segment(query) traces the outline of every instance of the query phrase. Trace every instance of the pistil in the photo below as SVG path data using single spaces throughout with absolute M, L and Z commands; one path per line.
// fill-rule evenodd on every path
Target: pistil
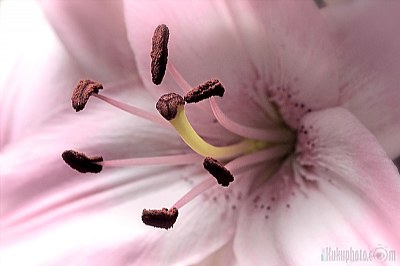
M 185 103 L 183 98 L 180 95 L 173 93 L 162 95 L 156 105 L 156 108 L 165 119 L 167 119 L 176 130 L 185 143 L 194 151 L 204 157 L 212 157 L 218 159 L 228 159 L 266 147 L 269 144 L 266 142 L 247 139 L 237 143 L 225 146 L 215 146 L 208 143 L 202 138 L 197 133 L 193 128 L 187 118 L 184 108 Z

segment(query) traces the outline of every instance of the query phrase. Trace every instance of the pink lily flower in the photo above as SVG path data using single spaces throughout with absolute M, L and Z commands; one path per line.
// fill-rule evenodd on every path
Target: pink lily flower
M 36 15 L 28 26 L 32 31 L 41 33 L 40 38 L 32 38 L 25 27 L 21 31 L 25 51 L 2 84 L 1 125 L 1 264 L 8 265 L 316 265 L 335 256 L 326 253 L 329 248 L 368 250 L 372 252 L 371 263 L 386 265 L 396 263 L 382 251 L 400 251 L 400 177 L 392 160 L 400 155 L 400 97 L 398 72 L 400 68 L 400 34 L 395 34 L 400 6 L 397 2 L 354 2 L 318 10 L 312 1 L 190 1 L 184 3 L 176 1 L 42 1 L 42 7 L 56 32 L 47 25 L 41 12 L 34 3 L 30 9 Z M 201 83 L 217 78 L 226 89 L 222 98 L 213 97 L 198 103 L 184 105 L 186 114 L 194 129 L 204 140 L 190 141 L 194 133 L 185 131 L 189 126 L 173 118 L 168 124 L 153 107 L 161 95 L 172 92 L 183 95 Z M 153 85 L 150 66 L 151 38 L 156 27 L 166 23 L 170 32 L 167 72 L 160 85 Z M 79 80 L 88 77 L 101 81 L 104 87 L 79 114 L 70 109 L 70 90 Z M 72 170 L 61 160 L 60 155 L 67 149 L 75 149 L 90 156 L 102 155 L 102 173 L 85 175 Z M 157 209 L 177 207 L 179 215 L 172 229 L 166 230 L 146 226 L 140 219 L 143 208 Z M 235 178 L 228 187 L 220 185 L 202 166 L 204 157 L 213 157 Z M 141 117 L 137 118 L 104 105 L 104 101 Z M 365 265 L 365 261 L 355 261 L 354 265 Z

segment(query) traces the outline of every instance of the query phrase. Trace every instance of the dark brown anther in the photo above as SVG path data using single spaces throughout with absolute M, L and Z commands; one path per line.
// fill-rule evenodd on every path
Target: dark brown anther
M 227 186 L 232 182 L 234 181 L 234 178 L 230 171 L 227 169 L 219 162 L 215 159 L 210 157 L 206 157 L 204 160 L 203 165 L 206 170 L 217 179 L 217 182 L 221 185 L 226 187 Z
M 104 89 L 103 88 L 102 84 L 91 80 L 80 80 L 78 84 L 73 91 L 72 98 L 71 96 L 72 104 L 73 108 L 78 112 L 78 111 L 83 110 L 90 96 L 94 93 L 98 93 L 100 89 Z
M 202 84 L 188 92 L 184 98 L 184 100 L 188 103 L 195 103 L 211 97 L 214 96 L 218 96 L 222 97 L 224 94 L 225 90 L 221 83 L 216 79 L 212 79 Z
M 148 210 L 144 209 L 142 213 L 142 220 L 144 224 L 155 227 L 160 228 L 168 229 L 172 228 L 177 219 L 178 215 L 178 209 L 176 208 L 171 208 L 169 211 L 166 207 L 161 210 Z
M 179 95 L 175 93 L 167 93 L 169 94 L 162 95 L 156 104 L 156 108 L 163 117 L 169 121 L 175 118 L 177 114 L 178 110 L 179 107 L 185 104 L 185 102 L 183 98 Z
M 85 154 L 72 150 L 67 150 L 62 153 L 62 157 L 65 162 L 72 168 L 82 173 L 99 173 L 102 169 L 102 165 L 96 163 L 98 162 L 102 162 L 103 158 L 100 156 L 98 156 L 90 158 L 85 155 Z
M 153 84 L 160 85 L 165 74 L 167 63 L 168 55 L 168 51 L 169 29 L 165 24 L 160 24 L 155 30 L 152 39 L 152 50 L 150 55 L 151 57 L 151 70 Z

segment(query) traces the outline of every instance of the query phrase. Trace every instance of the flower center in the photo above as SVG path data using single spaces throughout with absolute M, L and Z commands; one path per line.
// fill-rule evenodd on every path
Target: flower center
M 65 151 L 62 156 L 65 162 L 78 171 L 84 173 L 88 172 L 97 173 L 101 171 L 103 167 L 118 167 L 138 165 L 187 165 L 203 161 L 203 167 L 214 178 L 206 178 L 180 198 L 170 209 L 164 208 L 160 210 L 143 210 L 142 221 L 146 224 L 156 227 L 168 229 L 172 227 L 178 216 L 178 210 L 190 202 L 199 195 L 218 184 L 225 187 L 229 186 L 235 180 L 234 175 L 244 168 L 269 161 L 281 160 L 292 151 L 295 138 L 293 133 L 279 121 L 274 127 L 266 129 L 255 128 L 243 125 L 230 119 L 219 107 L 214 98 L 216 96 L 222 97 L 226 91 L 219 80 L 212 79 L 192 89 L 172 63 L 167 61 L 168 49 L 169 30 L 165 25 L 161 25 L 156 28 L 152 39 L 151 64 L 152 82 L 157 85 L 161 84 L 166 71 L 171 75 L 181 89 L 187 94 L 183 97 L 175 93 L 167 93 L 161 96 L 156 104 L 156 108 L 164 119 L 157 115 L 126 104 L 97 93 L 104 88 L 100 83 L 88 80 L 81 80 L 72 95 L 72 106 L 77 111 L 82 111 L 91 95 L 107 103 L 132 114 L 170 128 L 174 128 L 181 138 L 191 149 L 194 153 L 143 158 L 135 158 L 120 160 L 103 161 L 102 157 L 98 156 L 91 158 L 82 153 L 70 150 Z M 192 127 L 185 113 L 185 104 L 197 103 L 208 99 L 213 114 L 221 126 L 236 135 L 241 136 L 241 140 L 235 143 L 223 146 L 215 146 L 205 141 Z M 242 174 L 236 177 L 241 178 Z

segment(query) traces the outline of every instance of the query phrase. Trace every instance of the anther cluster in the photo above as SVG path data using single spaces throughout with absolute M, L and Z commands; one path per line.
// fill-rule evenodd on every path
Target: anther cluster
M 150 55 L 151 57 L 151 70 L 153 84 L 160 85 L 165 74 L 168 56 L 168 49 L 169 29 L 165 24 L 161 24 L 155 29 L 152 40 L 152 50 Z
M 72 103 L 72 107 L 76 110 L 76 112 L 83 110 L 90 96 L 94 93 L 98 93 L 100 89 L 104 89 L 103 88 L 102 84 L 91 80 L 86 79 L 84 80 L 80 80 L 79 82 L 73 91 L 71 99 Z
M 82 153 L 72 150 L 67 150 L 62 153 L 62 157 L 65 162 L 72 168 L 82 173 L 97 173 L 101 172 L 102 168 L 102 165 L 96 163 L 104 161 L 102 160 L 104 159 L 100 156 L 92 157 L 91 158 Z

